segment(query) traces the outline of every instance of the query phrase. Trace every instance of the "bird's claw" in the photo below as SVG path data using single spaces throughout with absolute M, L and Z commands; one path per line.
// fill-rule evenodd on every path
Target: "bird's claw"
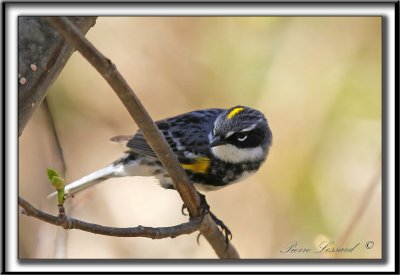
M 181 210 L 182 215 L 186 216 L 189 214 L 185 213 L 185 209 L 187 209 L 187 206 L 184 204 L 183 203 Z
M 222 232 L 225 237 L 226 249 L 229 247 L 229 242 L 232 238 L 232 234 L 228 227 L 225 225 L 223 221 L 217 218 L 215 214 L 214 214 L 210 211 L 210 207 L 207 202 L 205 196 L 202 194 L 198 193 L 200 197 L 201 203 L 200 202 L 201 210 L 201 211 L 199 219 L 200 224 L 203 220 L 206 214 L 210 214 L 211 217 L 217 225 L 221 228 Z M 188 208 L 185 206 L 187 205 L 183 204 L 181 211 L 183 215 L 187 215 L 184 210 Z M 197 237 L 197 242 L 199 245 L 199 239 L 202 234 L 200 232 Z
M 200 197 L 200 206 L 201 208 L 200 213 L 200 217 L 199 222 L 200 224 L 203 220 L 205 215 L 211 212 L 209 210 L 210 208 L 205 198 L 205 196 L 199 193 L 198 193 Z M 185 211 L 187 208 L 188 207 L 184 204 L 183 203 L 181 210 L 182 215 L 186 216 L 189 215 L 190 217 L 190 213 L 185 213 Z M 193 218 L 192 216 L 191 218 Z
M 220 227 L 225 237 L 226 249 L 227 249 L 229 245 L 229 241 L 232 240 L 232 234 L 228 227 L 225 225 L 223 221 L 219 219 L 211 212 L 210 213 L 210 214 L 215 223 Z

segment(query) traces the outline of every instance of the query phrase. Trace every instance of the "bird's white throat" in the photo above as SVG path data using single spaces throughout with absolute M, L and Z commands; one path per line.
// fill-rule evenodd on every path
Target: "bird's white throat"
M 253 148 L 239 148 L 233 145 L 229 144 L 225 144 L 214 147 L 211 149 L 214 156 L 226 162 L 235 163 L 240 163 L 246 161 L 254 161 L 261 160 L 264 156 L 264 152 L 261 146 Z

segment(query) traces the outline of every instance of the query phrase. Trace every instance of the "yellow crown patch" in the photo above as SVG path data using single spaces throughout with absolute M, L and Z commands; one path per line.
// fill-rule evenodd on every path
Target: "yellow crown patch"
M 237 107 L 233 109 L 232 109 L 228 115 L 227 114 L 227 119 L 231 119 L 239 113 L 243 111 L 246 108 L 241 107 Z

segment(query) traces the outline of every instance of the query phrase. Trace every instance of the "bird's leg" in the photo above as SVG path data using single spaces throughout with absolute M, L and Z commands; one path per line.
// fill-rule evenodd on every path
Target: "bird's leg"
M 202 222 L 206 214 L 211 213 L 210 211 L 210 207 L 207 202 L 206 199 L 205 195 L 201 194 L 202 193 L 197 192 L 200 198 L 200 205 L 201 209 L 200 218 L 200 222 Z
M 225 225 L 223 221 L 217 218 L 217 216 L 210 211 L 210 207 L 208 204 L 204 195 L 198 192 L 201 202 L 200 204 L 201 208 L 200 219 L 200 224 L 203 220 L 206 214 L 210 214 L 211 217 L 214 221 L 221 229 L 225 237 L 226 247 L 227 249 L 229 245 L 229 240 L 233 239 L 232 238 L 232 234 L 228 227 Z M 182 214 L 184 215 L 188 215 L 183 211 L 187 208 L 185 204 L 183 204 L 182 209 Z M 199 244 L 199 238 L 201 234 L 200 232 L 197 237 L 197 241 Z
M 200 198 L 200 205 L 201 209 L 200 218 L 199 224 L 200 223 L 203 221 L 204 216 L 210 212 L 209 210 L 210 208 L 205 198 L 205 195 L 201 194 L 202 193 L 197 192 Z M 187 207 L 184 203 L 182 206 L 181 213 L 186 216 L 189 215 L 185 213 L 185 209 L 187 209 Z M 189 214 L 190 216 L 190 213 Z

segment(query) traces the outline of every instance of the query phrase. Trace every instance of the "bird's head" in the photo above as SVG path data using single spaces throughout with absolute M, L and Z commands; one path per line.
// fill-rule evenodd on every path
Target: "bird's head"
M 244 106 L 235 106 L 225 111 L 218 116 L 214 123 L 213 131 L 209 135 L 209 146 L 215 157 L 224 161 L 232 163 L 238 163 L 264 160 L 269 150 L 269 148 L 272 142 L 272 134 L 265 116 L 260 111 Z

